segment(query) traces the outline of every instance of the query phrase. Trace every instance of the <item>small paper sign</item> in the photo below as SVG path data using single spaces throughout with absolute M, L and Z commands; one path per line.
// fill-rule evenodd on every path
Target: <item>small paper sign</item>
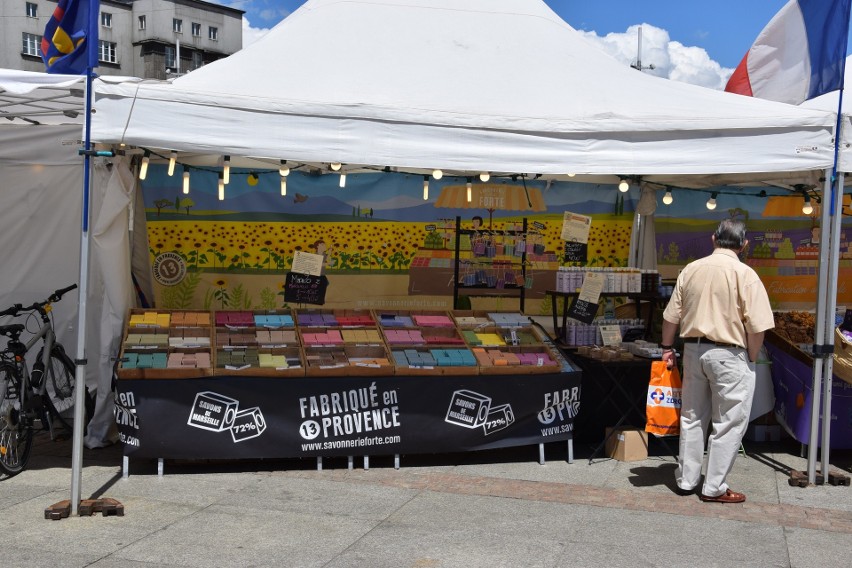
M 322 271 L 324 256 L 319 254 L 308 253 L 303 251 L 295 251 L 292 265 L 291 272 L 301 274 L 306 274 L 316 276 L 320 276 Z
M 591 221 L 591 217 L 577 214 L 566 211 L 563 217 L 563 225 L 561 235 L 562 240 L 573 242 L 588 243 Z
M 622 338 L 620 326 L 616 325 L 604 325 L 600 327 L 603 344 L 606 346 L 619 346 L 622 342 Z
M 599 304 L 599 299 L 603 289 L 605 281 L 605 275 L 600 272 L 587 272 L 585 275 L 582 286 L 579 293 L 579 299 L 595 304 Z

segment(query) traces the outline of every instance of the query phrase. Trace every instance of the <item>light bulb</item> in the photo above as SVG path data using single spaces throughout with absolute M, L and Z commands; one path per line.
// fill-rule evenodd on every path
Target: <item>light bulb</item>
M 429 176 L 424 176 L 423 183 L 423 200 L 428 200 L 429 188 Z
M 220 201 L 224 200 L 225 196 L 224 187 L 224 178 L 222 173 L 220 173 L 218 179 L 218 198 Z
M 628 191 L 630 186 L 627 180 L 622 179 L 619 184 L 618 187 L 619 191 L 623 193 Z
M 279 168 L 279 173 L 281 177 L 285 177 L 289 175 L 290 173 L 290 169 L 288 165 L 286 160 L 281 160 Z
M 569 178 L 574 177 L 575 177 L 576 174 L 574 173 L 568 173 L 567 175 Z
M 480 180 L 483 182 L 488 182 L 490 179 L 490 173 L 488 172 L 482 172 L 479 176 Z
M 190 172 L 188 166 L 183 165 L 183 194 L 189 194 L 190 186 Z
M 334 162 L 330 164 L 330 166 L 331 170 L 335 171 L 339 171 L 341 169 L 342 165 L 343 164 L 336 162 Z
M 229 184 L 230 180 L 230 156 L 226 155 L 225 154 L 223 162 L 223 181 L 225 185 Z
M 437 180 L 441 179 L 443 175 L 443 173 L 441 169 L 434 169 L 432 173 L 433 178 Z
M 472 184 L 469 178 L 466 184 L 466 194 L 467 202 L 470 203 L 472 202 Z
M 662 201 L 665 205 L 669 205 L 673 202 L 673 198 L 672 194 L 670 190 L 667 190 L 665 194 L 662 199 Z
M 346 176 L 345 172 L 340 174 L 339 187 L 341 188 L 345 188 L 346 184 Z
M 808 215 L 812 214 L 813 212 L 813 207 L 811 203 L 810 195 L 806 195 L 804 203 L 802 209 L 803 214 Z
M 287 192 L 287 177 L 285 176 L 281 176 L 280 181 L 280 186 L 281 196 L 286 196 Z
M 717 204 L 716 202 L 716 198 L 717 194 L 716 193 L 712 193 L 710 199 L 707 201 L 706 206 L 708 210 L 713 210 L 715 209 Z
M 168 168 L 168 176 L 173 176 L 175 168 L 177 155 L 177 153 L 173 150 L 170 154 Z
M 145 150 L 144 153 L 139 172 L 139 179 L 144 180 L 146 179 L 150 158 L 150 152 L 147 150 Z

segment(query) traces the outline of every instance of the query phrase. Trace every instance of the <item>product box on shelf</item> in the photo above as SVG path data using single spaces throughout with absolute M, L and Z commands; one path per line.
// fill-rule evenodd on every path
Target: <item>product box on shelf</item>
M 253 310 L 254 326 L 258 328 L 280 329 L 281 328 L 295 328 L 295 319 L 291 309 L 275 309 L 273 310 Z
M 339 346 L 305 346 L 304 351 L 306 367 L 306 375 L 313 377 L 349 376 L 386 376 L 394 374 L 394 368 L 393 363 L 384 345 L 361 345 L 347 344 Z
M 480 328 L 473 330 L 463 330 L 461 333 L 466 343 L 471 347 L 477 346 L 490 347 L 537 345 L 541 345 L 542 342 L 538 335 L 530 328 L 505 328 L 490 326 Z
M 124 348 L 119 355 L 121 360 L 117 371 L 118 379 L 182 379 L 207 377 L 213 374 L 211 353 L 209 349 L 174 349 L 158 348 L 154 349 Z
M 257 347 L 230 349 L 219 348 L 216 351 L 214 375 L 219 376 L 250 376 L 276 378 L 299 377 L 305 376 L 305 364 L 302 351 L 297 345 L 296 347 L 277 347 L 273 348 Z
M 407 310 L 374 310 L 376 320 L 382 328 L 417 327 L 432 327 L 455 328 L 455 323 L 449 312 L 443 311 Z
M 474 330 L 478 328 L 494 326 L 494 322 L 490 318 L 487 311 L 481 310 L 454 310 L 451 314 L 458 328 L 464 330 Z

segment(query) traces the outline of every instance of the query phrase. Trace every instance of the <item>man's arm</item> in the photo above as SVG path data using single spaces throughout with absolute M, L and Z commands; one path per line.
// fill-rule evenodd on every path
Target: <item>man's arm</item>
M 747 332 L 747 348 L 749 361 L 754 362 L 758 360 L 759 353 L 764 341 L 765 332 L 753 333 Z
M 678 327 L 678 324 L 670 322 L 664 318 L 662 326 L 662 346 L 673 346 Z M 664 347 L 663 349 L 662 360 L 666 362 L 667 368 L 673 368 L 675 361 L 675 356 L 673 348 L 669 347 L 669 348 Z

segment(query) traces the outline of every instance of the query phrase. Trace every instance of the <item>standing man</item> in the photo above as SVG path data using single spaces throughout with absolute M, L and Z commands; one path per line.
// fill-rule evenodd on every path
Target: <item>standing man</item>
M 708 462 L 700 499 L 707 502 L 740 503 L 745 501 L 745 495 L 731 490 L 725 482 L 737 456 L 748 422 L 755 385 L 755 363 L 763 343 L 765 331 L 774 327 L 774 319 L 766 291 L 755 271 L 739 260 L 738 255 L 747 245 L 745 224 L 741 221 L 726 219 L 720 223 L 712 237 L 714 252 L 689 264 L 680 272 L 672 297 L 663 314 L 662 342 L 663 358 L 670 369 L 675 362 L 673 343 L 679 326 L 684 345 L 682 406 L 680 425 L 679 465 L 676 471 L 677 484 L 683 494 L 693 492 L 699 485 L 706 440 L 708 440 Z

